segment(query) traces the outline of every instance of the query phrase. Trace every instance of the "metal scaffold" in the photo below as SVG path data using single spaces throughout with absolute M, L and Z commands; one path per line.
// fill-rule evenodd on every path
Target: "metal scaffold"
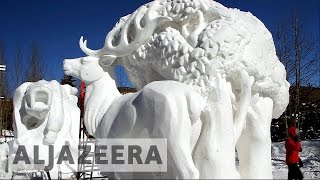
M 90 146 L 90 151 L 84 153 L 87 154 L 87 155 L 85 159 L 79 159 L 78 164 L 78 168 L 77 179 L 102 179 L 106 178 L 99 174 L 100 171 L 97 165 L 94 164 L 95 160 L 94 151 L 95 153 L 95 142 L 92 136 L 89 135 L 86 130 L 84 123 L 84 108 L 85 90 L 85 86 L 83 82 L 81 83 L 80 92 L 80 108 L 81 112 L 79 132 L 79 151 L 78 157 L 88 149 L 86 147 Z M 87 161 L 92 162 L 88 164 L 82 162 Z

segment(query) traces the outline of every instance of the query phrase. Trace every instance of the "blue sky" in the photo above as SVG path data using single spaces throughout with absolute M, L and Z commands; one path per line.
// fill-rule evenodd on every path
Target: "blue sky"
M 26 54 L 32 42 L 35 42 L 40 47 L 47 66 L 51 72 L 48 78 L 60 80 L 63 76 L 62 67 L 62 59 L 79 57 L 84 55 L 81 51 L 78 45 L 79 38 L 83 35 L 88 41 L 88 47 L 93 49 L 102 47 L 104 42 L 105 36 L 119 19 L 119 18 L 132 12 L 141 5 L 150 1 L 146 0 L 94 0 L 90 1 L 86 0 L 79 0 L 75 1 L 69 0 L 5 0 L 0 0 L 0 40 L 5 45 L 9 72 L 12 68 L 12 62 L 17 47 L 23 47 Z M 219 0 L 222 4 L 228 7 L 233 7 L 245 11 L 249 11 L 260 19 L 266 26 L 272 32 L 276 23 L 278 23 L 289 17 L 291 13 L 295 11 L 300 14 L 310 34 L 319 38 L 320 24 L 320 0 Z

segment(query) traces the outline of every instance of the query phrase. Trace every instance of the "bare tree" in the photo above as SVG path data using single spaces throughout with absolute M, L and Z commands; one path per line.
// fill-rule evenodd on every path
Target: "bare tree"
M 286 79 L 289 81 L 290 78 L 293 70 L 292 62 L 290 58 L 291 55 L 293 51 L 293 49 L 291 46 L 289 37 L 288 32 L 289 31 L 288 27 L 286 23 L 281 23 L 277 25 L 276 24 L 276 29 L 274 39 L 275 37 L 276 51 L 277 55 L 279 59 L 284 65 L 286 69 L 287 74 Z
M 276 48 L 276 52 L 279 59 L 284 65 L 286 70 L 286 78 L 288 82 L 290 78 L 291 79 L 293 68 L 294 67 L 291 59 L 291 55 L 293 51 L 293 49 L 290 43 L 290 35 L 288 34 L 289 28 L 287 22 L 283 22 L 276 25 L 275 36 L 274 36 Z M 290 107 L 288 107 L 285 111 L 283 116 L 282 116 L 285 126 L 286 130 L 288 127 L 288 120 L 290 119 L 291 113 Z M 288 115 L 289 112 L 289 117 Z
M 14 71 L 13 69 L 14 74 L 12 76 L 12 80 L 14 84 L 14 88 L 17 88 L 20 84 L 24 82 L 26 78 L 26 73 L 25 64 L 23 60 L 23 52 L 21 48 L 19 46 L 17 49 L 15 58 L 14 63 Z
M 0 72 L 1 73 L 0 76 L 0 96 L 9 97 L 10 95 L 10 83 L 9 83 L 10 81 L 8 80 L 9 76 L 7 76 L 6 70 L 5 72 Z M 6 61 L 5 54 L 4 46 L 0 41 L 0 64 L 5 65 L 6 65 Z
M 8 129 L 8 119 L 10 119 L 9 113 L 10 114 L 12 107 L 10 110 L 10 103 L 9 99 L 7 99 L 10 95 L 10 85 L 8 79 L 8 75 L 7 77 L 6 71 L 0 71 L 0 114 L 0 136 L 4 135 L 2 133 L 3 128 L 4 129 Z M 6 65 L 6 63 L 4 45 L 0 42 L 0 64 L 2 65 Z
M 0 42 L 0 65 L 4 64 L 5 62 L 4 63 L 5 59 L 5 53 L 3 44 Z M 2 95 L 4 86 L 2 81 L 3 77 L 2 76 L 3 72 L 1 70 L 0 73 L 0 98 Z
M 280 60 L 286 68 L 287 72 L 287 79 L 291 84 L 291 97 L 290 102 L 291 106 L 287 110 L 290 115 L 294 115 L 291 123 L 298 126 L 298 129 L 302 122 L 300 116 L 300 104 L 301 94 L 300 90 L 302 86 L 305 86 L 316 83 L 314 81 L 316 78 L 317 74 L 320 70 L 319 63 L 320 57 L 318 49 L 319 49 L 319 44 L 317 44 L 317 40 L 309 33 L 307 34 L 305 25 L 302 22 L 297 14 L 294 14 L 291 19 L 283 22 L 276 26 L 275 39 L 277 50 L 277 54 Z
M 37 43 L 32 43 L 30 53 L 28 57 L 24 57 L 24 53 L 22 48 L 18 47 L 15 54 L 15 58 L 13 62 L 13 71 L 11 72 L 11 76 L 13 85 L 12 88 L 14 89 L 16 88 L 23 83 L 27 81 L 30 82 L 35 82 L 44 78 L 46 70 L 45 64 L 43 60 L 41 52 L 39 48 L 36 44 Z
M 294 61 L 295 76 L 294 83 L 295 87 L 294 94 L 294 113 L 296 117 L 295 122 L 299 129 L 302 122 L 300 116 L 300 91 L 301 85 L 306 85 L 311 82 L 312 78 L 315 77 L 316 73 L 320 70 L 317 62 L 320 58 L 316 41 L 312 37 L 310 34 L 306 35 L 305 27 L 298 16 L 294 15 L 291 21 L 291 29 L 293 33 L 294 55 L 293 61 Z
M 31 47 L 31 52 L 30 57 L 28 63 L 27 74 L 27 78 L 26 80 L 30 82 L 35 82 L 44 78 L 45 68 L 45 64 L 42 58 L 39 47 L 38 47 L 34 42 Z

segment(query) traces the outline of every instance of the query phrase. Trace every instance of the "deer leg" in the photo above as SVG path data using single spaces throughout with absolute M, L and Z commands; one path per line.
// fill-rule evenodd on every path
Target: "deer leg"
M 176 142 L 172 142 L 173 136 L 172 137 L 168 139 L 168 151 L 171 155 L 176 166 L 178 172 L 174 174 L 176 174 L 179 179 L 199 179 L 199 172 L 194 163 L 192 157 L 191 147 L 189 143 L 190 141 L 190 132 L 191 131 L 187 132 L 182 136 L 179 139 L 178 143 Z

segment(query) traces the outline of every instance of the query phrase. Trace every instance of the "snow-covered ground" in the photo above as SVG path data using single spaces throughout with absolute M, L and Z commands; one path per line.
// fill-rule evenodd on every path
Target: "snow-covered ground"
M 304 175 L 305 180 L 306 179 L 320 179 L 320 139 L 316 140 L 306 141 L 302 141 L 302 151 L 300 154 L 300 156 L 302 160 L 304 165 L 301 169 Z M 273 175 L 275 179 L 287 179 L 287 172 L 288 174 L 287 166 L 285 163 L 285 153 L 284 142 L 281 142 L 277 143 L 273 143 L 272 146 L 272 159 L 273 171 Z
M 305 166 L 301 168 L 304 175 L 305 179 L 320 179 L 320 139 L 317 140 L 305 141 L 302 142 L 302 146 L 303 150 L 301 154 L 301 158 Z M 285 163 L 285 153 L 284 142 L 277 143 L 272 143 L 272 157 L 273 173 L 274 179 L 287 179 L 287 167 Z M 12 173 L 7 169 L 5 165 L 7 162 L 6 158 L 8 151 L 8 146 L 4 143 L 0 143 L 0 179 L 6 179 L 12 177 Z
M 8 161 L 9 147 L 7 143 L 3 143 L 3 139 L 1 137 L 0 142 L 0 179 L 11 179 L 11 177 L 12 173 L 11 172 L 9 168 L 8 170 L 8 165 L 7 167 Z

